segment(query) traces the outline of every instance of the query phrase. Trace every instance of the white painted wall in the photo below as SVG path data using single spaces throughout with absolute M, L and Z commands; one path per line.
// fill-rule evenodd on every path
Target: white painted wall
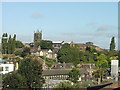
M 3 67 L 3 71 L 1 72 L 0 73 L 5 74 L 9 73 L 10 72 L 14 71 L 14 64 L 0 64 L 0 67 Z M 6 67 L 8 67 L 8 71 L 6 71 Z

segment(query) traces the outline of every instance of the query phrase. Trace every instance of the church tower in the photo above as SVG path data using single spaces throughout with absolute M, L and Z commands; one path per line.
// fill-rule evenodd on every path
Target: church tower
M 37 32 L 34 32 L 34 47 L 37 47 L 39 41 L 42 40 L 42 29 L 40 32 L 38 28 Z

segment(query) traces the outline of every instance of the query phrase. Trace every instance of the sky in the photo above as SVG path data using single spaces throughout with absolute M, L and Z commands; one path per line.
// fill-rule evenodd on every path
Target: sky
M 111 41 L 111 39 L 114 35 L 116 44 L 116 48 L 118 47 L 117 42 L 118 44 L 118 3 L 116 2 L 3 2 L 2 5 L 2 33 L 6 32 L 11 35 L 16 34 L 17 36 L 17 40 L 19 40 L 25 43 L 26 42 L 33 42 L 34 36 L 34 31 L 37 31 L 37 29 L 42 30 L 43 38 L 45 40 L 60 41 L 71 42 L 72 41 L 76 43 L 85 43 L 88 41 L 92 42 L 96 45 L 104 49 L 108 49 Z

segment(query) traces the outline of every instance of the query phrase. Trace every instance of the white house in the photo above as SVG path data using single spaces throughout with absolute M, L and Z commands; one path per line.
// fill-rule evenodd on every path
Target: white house
M 14 71 L 14 65 L 12 61 L 8 60 L 0 60 L 0 73 L 5 74 L 6 74 L 10 72 Z

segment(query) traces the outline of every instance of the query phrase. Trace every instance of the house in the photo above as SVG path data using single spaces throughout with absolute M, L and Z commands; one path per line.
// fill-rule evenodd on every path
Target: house
M 57 69 L 52 69 L 54 70 L 43 70 L 43 78 L 45 79 L 45 83 L 43 84 L 43 88 L 54 88 L 61 82 L 67 81 L 66 82 L 70 80 L 67 80 L 69 76 L 68 75 L 71 70 L 67 70 L 59 69 L 61 70 Z
M 35 56 L 44 56 L 50 59 L 56 59 L 57 61 L 57 54 L 53 51 L 51 49 L 47 50 L 49 49 L 43 49 L 35 48 L 31 48 L 31 54 Z
M 85 51 L 87 47 L 91 47 L 89 46 L 93 47 L 98 51 L 102 51 L 104 49 L 99 48 L 101 47 L 95 46 L 93 42 L 86 42 L 85 44 L 83 43 L 73 43 L 73 40 L 70 44 L 71 47 L 76 47 L 80 50 Z
M 63 47 L 62 46 L 64 43 L 64 41 L 54 41 L 51 43 L 53 43 L 52 47 L 53 45 L 53 48 L 59 49 Z
M 0 68 L 1 72 L 0 73 L 5 74 L 9 73 L 10 72 L 14 71 L 14 65 L 13 61 L 9 60 L 0 60 Z
M 45 83 L 43 84 L 43 88 L 54 88 L 61 82 L 65 82 L 63 81 L 68 82 L 69 80 L 69 72 L 72 70 L 70 69 L 53 69 L 49 70 L 43 70 L 43 78 L 45 79 Z M 84 69 L 80 69 L 79 68 L 81 77 L 78 78 L 81 78 L 77 81 L 85 80 L 86 76 L 87 74 L 88 76 L 88 72 Z

